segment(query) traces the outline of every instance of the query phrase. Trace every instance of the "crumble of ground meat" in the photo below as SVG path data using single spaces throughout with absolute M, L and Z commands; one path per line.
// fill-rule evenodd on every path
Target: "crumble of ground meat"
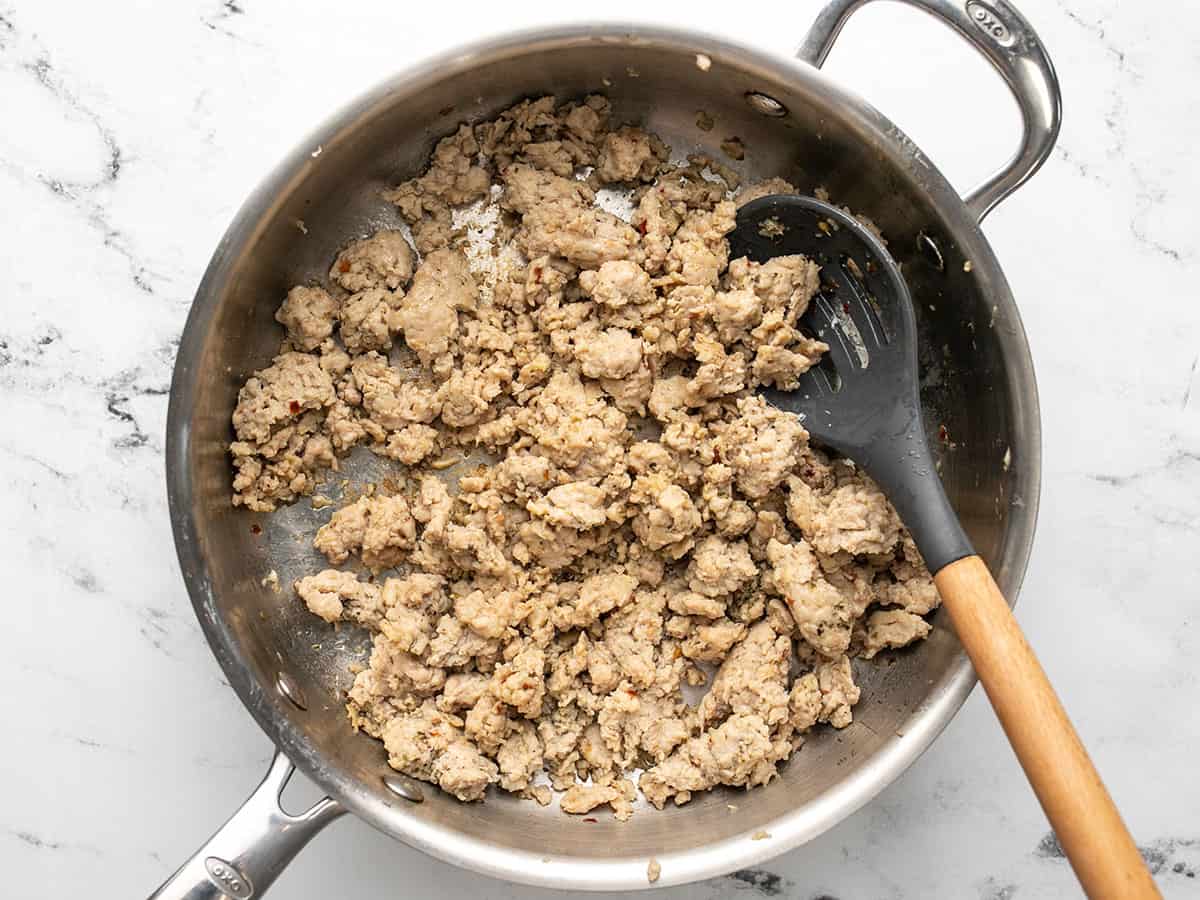
M 334 567 L 299 579 L 294 590 L 311 612 L 337 627 L 360 626 L 372 633 L 371 654 L 349 690 L 351 723 L 382 741 L 390 765 L 467 801 L 479 801 L 492 786 L 547 804 L 558 789 L 562 811 L 580 815 L 607 805 L 618 819 L 630 816 L 638 793 L 658 808 L 719 784 L 751 787 L 768 782 L 814 726 L 846 727 L 859 696 L 851 662 L 925 638 L 938 594 L 915 546 L 882 493 L 859 469 L 811 447 L 801 423 L 754 393 L 762 385 L 789 387 L 828 348 L 800 333 L 797 323 L 818 287 L 818 266 L 798 255 L 760 263 L 727 257 L 736 204 L 793 187 L 779 179 L 740 188 L 737 173 L 702 155 L 672 167 L 663 141 L 634 125 L 614 126 L 608 101 L 595 96 L 562 105 L 547 97 L 523 101 L 489 122 L 463 126 L 437 144 L 428 170 L 385 193 L 412 231 L 387 229 L 351 243 L 334 259 L 327 283 L 294 286 L 275 315 L 287 334 L 279 356 L 244 382 L 233 417 L 234 504 L 265 512 L 309 494 L 358 445 L 383 457 L 390 476 L 328 515 L 313 544 L 333 566 L 362 565 L 373 577 Z M 473 202 L 493 211 L 494 245 L 482 255 L 455 222 L 455 209 Z M 633 186 L 635 209 L 629 223 L 596 206 L 596 190 L 612 182 Z M 481 447 L 493 463 L 441 480 L 442 455 Z M 688 706 L 680 689 L 708 683 L 699 705 Z

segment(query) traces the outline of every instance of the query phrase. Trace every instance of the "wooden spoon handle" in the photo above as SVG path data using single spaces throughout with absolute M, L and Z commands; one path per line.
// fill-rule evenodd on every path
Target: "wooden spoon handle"
M 970 556 L 946 565 L 933 578 L 960 640 L 968 654 L 1014 750 L 1082 886 L 1091 900 L 1139 900 L 1161 896 L 1132 838 L 1037 659 L 985 564 L 978 556 Z

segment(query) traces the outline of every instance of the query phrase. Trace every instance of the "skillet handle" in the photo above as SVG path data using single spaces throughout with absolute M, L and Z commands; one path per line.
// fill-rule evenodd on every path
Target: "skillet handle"
M 1061 92 L 1055 70 L 1038 36 L 1026 19 L 1004 0 L 900 0 L 930 14 L 957 32 L 990 62 L 1009 87 L 1019 107 L 1023 125 L 1022 139 L 1016 153 L 1001 169 L 965 196 L 964 203 L 978 223 L 1002 200 L 1026 182 L 1051 154 L 1061 126 Z M 820 68 L 850 15 L 871 0 L 830 0 L 820 13 L 797 52 L 798 58 Z
M 280 808 L 279 797 L 295 768 L 282 752 L 277 750 L 265 778 L 235 814 L 178 870 L 151 895 L 149 900 L 248 900 L 262 896 L 294 856 L 323 828 L 346 811 L 338 802 L 324 798 L 299 816 L 291 816 Z

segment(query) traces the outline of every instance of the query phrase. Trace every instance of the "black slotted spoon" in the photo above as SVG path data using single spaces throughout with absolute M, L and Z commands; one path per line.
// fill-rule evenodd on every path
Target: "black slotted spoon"
M 917 361 L 917 336 L 913 302 L 898 266 L 879 239 L 852 216 L 815 198 L 774 194 L 749 202 L 738 211 L 736 229 L 729 235 L 730 257 L 763 262 L 780 255 L 801 254 L 821 265 L 821 289 L 801 319 L 801 327 L 830 346 L 824 360 L 801 376 L 796 391 L 763 390 L 764 396 L 777 407 L 800 415 L 813 440 L 851 459 L 876 481 L 895 507 L 925 559 L 956 632 L 1070 862 L 1090 898 L 1152 898 L 1160 896 L 1136 846 L 1053 689 L 984 562 L 975 553 L 942 487 L 922 424 Z

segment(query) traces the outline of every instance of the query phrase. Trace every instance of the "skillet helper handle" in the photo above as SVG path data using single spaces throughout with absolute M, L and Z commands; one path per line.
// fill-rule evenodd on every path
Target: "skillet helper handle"
M 1061 92 L 1055 70 L 1036 32 L 1018 11 L 1002 0 L 900 0 L 935 17 L 958 33 L 989 61 L 1008 86 L 1019 107 L 1024 131 L 1017 152 L 1002 168 L 964 197 L 964 204 L 978 223 L 1002 200 L 1026 182 L 1048 158 L 1058 137 L 1061 121 Z M 797 52 L 798 58 L 820 68 L 850 15 L 871 0 L 830 0 L 817 18 Z
M 342 806 L 330 798 L 323 799 L 299 816 L 290 816 L 280 808 L 279 797 L 294 770 L 293 764 L 283 753 L 277 750 L 266 776 L 238 811 L 173 875 L 150 896 L 149 900 L 249 900 L 261 897 L 295 855 L 324 827 L 346 811 Z
M 1037 659 L 984 562 L 975 554 L 945 565 L 933 578 L 956 630 L 1016 754 L 1084 890 L 1092 900 L 1140 900 L 1161 896 L 1132 838 Z

